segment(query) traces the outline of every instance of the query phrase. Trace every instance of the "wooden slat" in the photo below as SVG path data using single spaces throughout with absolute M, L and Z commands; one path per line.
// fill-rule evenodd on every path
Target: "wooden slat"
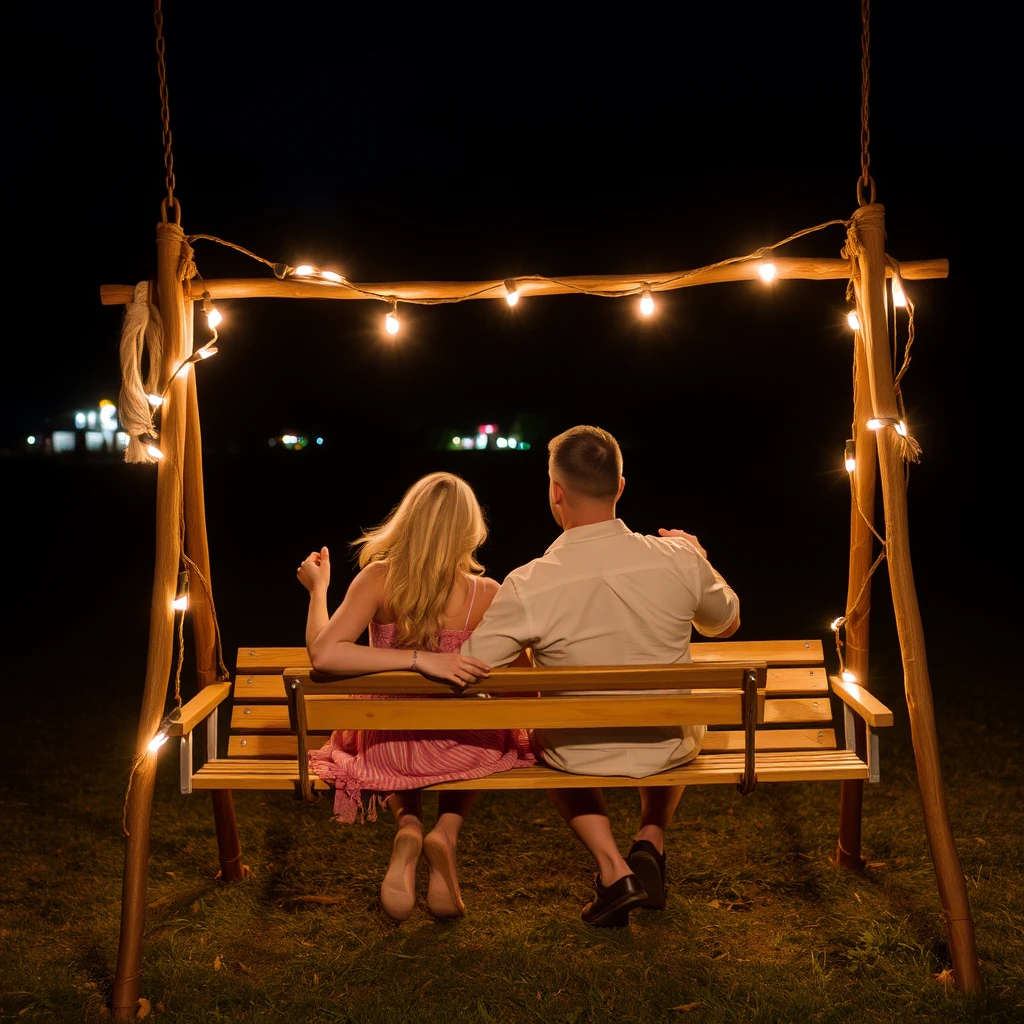
M 241 705 L 237 704 L 232 708 L 231 728 L 237 730 L 263 729 L 291 731 L 287 707 L 283 705 L 269 705 L 265 704 Z
M 792 723 L 822 723 L 832 721 L 831 708 L 827 695 L 820 697 L 794 698 L 777 698 L 764 701 L 764 725 L 776 725 Z
M 756 735 L 756 750 L 833 749 L 836 744 L 834 729 L 811 729 L 759 729 Z M 297 738 L 293 735 L 247 733 L 249 734 L 229 736 L 227 757 L 268 758 L 297 758 Z M 744 747 L 744 733 L 738 730 L 712 730 L 707 733 L 701 752 L 714 753 L 742 751 Z M 321 746 L 329 734 L 309 735 L 309 749 Z
M 568 788 L 611 788 L 670 785 L 738 783 L 743 771 L 742 754 L 702 754 L 688 765 L 639 780 L 633 778 L 574 775 L 542 767 L 517 769 L 476 779 L 445 783 L 426 788 L 439 790 L 470 789 L 490 790 Z M 756 755 L 756 772 L 760 783 L 790 781 L 817 781 L 868 778 L 868 767 L 851 752 L 844 750 L 807 752 L 802 756 L 770 752 Z M 290 790 L 299 778 L 296 760 L 280 761 L 247 760 L 239 758 L 209 762 L 192 777 L 193 789 Z M 326 785 L 314 776 L 312 780 L 316 789 L 326 789 Z
M 820 666 L 811 668 L 768 668 L 766 689 L 769 696 L 788 694 L 825 694 L 828 690 L 828 681 L 825 668 Z
M 306 696 L 307 728 L 312 729 L 375 729 L 440 730 L 515 728 L 593 728 L 699 724 L 735 725 L 742 722 L 740 695 L 684 696 L 612 696 L 479 699 L 443 699 L 377 701 L 311 694 Z
M 861 686 L 855 683 L 847 683 L 837 676 L 830 677 L 833 688 L 838 696 L 849 705 L 873 728 L 892 726 L 893 722 L 893 715 L 892 711 Z
M 737 689 L 742 687 L 748 671 L 766 672 L 764 662 L 746 661 L 699 666 L 687 664 L 668 666 L 657 665 L 536 668 L 510 668 L 493 670 L 489 678 L 473 685 L 464 694 L 470 696 L 483 693 L 500 696 L 537 693 L 564 694 L 578 691 L 675 690 Z M 308 695 L 350 695 L 383 694 L 423 695 L 452 694 L 452 689 L 446 684 L 435 682 L 411 671 L 383 672 L 344 679 L 325 677 L 320 682 L 307 670 L 289 667 L 284 674 L 286 687 L 300 682 Z
M 283 702 L 287 700 L 283 676 L 279 674 L 249 674 L 237 673 L 234 685 L 234 697 L 236 701 L 270 700 Z
M 824 659 L 822 644 L 819 639 L 807 640 L 723 641 L 692 641 L 691 656 L 694 664 L 708 664 L 737 661 L 763 661 L 769 666 L 790 666 L 822 663 Z M 301 647 L 243 647 L 238 650 L 237 674 L 278 674 L 291 667 L 309 670 L 310 665 L 306 649 Z
M 228 682 L 211 684 L 202 688 L 199 693 L 182 706 L 179 721 L 168 730 L 168 735 L 173 736 L 187 735 L 200 723 L 229 695 L 232 685 Z

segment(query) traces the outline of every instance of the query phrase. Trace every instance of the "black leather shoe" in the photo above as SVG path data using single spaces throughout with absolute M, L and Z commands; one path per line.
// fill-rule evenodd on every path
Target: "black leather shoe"
M 665 908 L 667 891 L 665 882 L 666 858 L 664 853 L 659 854 L 653 844 L 645 840 L 637 840 L 633 844 L 626 859 L 629 866 L 636 875 L 647 894 L 647 901 L 642 904 L 643 908 L 660 909 Z
M 645 903 L 648 896 L 635 874 L 626 875 L 606 888 L 600 883 L 600 874 L 595 877 L 596 899 L 585 906 L 581 915 L 584 922 L 597 927 L 621 927 L 628 924 L 630 910 Z

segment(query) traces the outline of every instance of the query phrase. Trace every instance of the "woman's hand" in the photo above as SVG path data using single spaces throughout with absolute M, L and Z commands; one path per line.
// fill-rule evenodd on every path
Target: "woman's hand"
M 415 661 L 415 669 L 427 678 L 451 684 L 460 690 L 487 677 L 490 671 L 489 666 L 477 659 L 456 653 L 442 653 L 417 651 Z
M 658 533 L 661 537 L 682 539 L 695 549 L 702 557 L 707 557 L 706 551 L 700 544 L 696 536 L 678 529 L 668 530 L 661 528 Z
M 297 569 L 297 579 L 311 594 L 319 585 L 326 591 L 330 581 L 330 565 L 328 549 L 325 545 L 319 552 L 312 552 Z

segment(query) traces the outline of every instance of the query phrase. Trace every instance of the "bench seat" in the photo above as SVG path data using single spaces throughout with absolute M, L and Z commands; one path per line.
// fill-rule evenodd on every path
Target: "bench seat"
M 574 775 L 539 766 L 426 787 L 432 790 L 480 790 L 689 785 L 732 783 L 747 793 L 755 782 L 878 780 L 878 744 L 874 729 L 892 724 L 892 713 L 862 686 L 827 675 L 820 640 L 693 642 L 693 665 L 495 670 L 485 684 L 493 699 L 477 700 L 454 694 L 413 672 L 381 673 L 348 680 L 326 680 L 311 671 L 304 648 L 241 648 L 238 657 L 226 757 L 214 756 L 193 768 L 192 731 L 205 719 L 207 751 L 218 750 L 217 705 L 227 696 L 228 684 L 207 688 L 182 709 L 181 790 L 285 790 L 307 795 L 330 789 L 321 779 L 298 770 L 303 751 L 323 745 L 333 728 L 418 728 L 555 727 L 555 721 L 576 727 L 618 725 L 632 718 L 635 724 L 699 721 L 711 724 L 699 755 L 690 764 L 646 778 Z M 842 701 L 846 742 L 837 745 L 829 683 L 833 694 Z M 352 695 L 370 693 L 402 695 L 402 701 L 366 701 Z M 856 717 L 863 721 L 858 748 Z M 663 694 L 629 693 L 662 688 Z M 753 758 L 746 749 L 752 736 Z

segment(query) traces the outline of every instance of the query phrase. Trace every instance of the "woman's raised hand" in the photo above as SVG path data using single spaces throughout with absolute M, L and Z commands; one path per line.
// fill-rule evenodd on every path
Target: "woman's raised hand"
M 328 549 L 325 545 L 319 552 L 312 552 L 297 569 L 297 577 L 300 583 L 311 593 L 319 585 L 326 589 L 330 581 L 330 565 Z
M 415 660 L 415 669 L 427 678 L 451 684 L 461 690 L 467 685 L 475 683 L 489 675 L 490 667 L 478 659 L 455 653 L 442 653 L 418 651 Z

